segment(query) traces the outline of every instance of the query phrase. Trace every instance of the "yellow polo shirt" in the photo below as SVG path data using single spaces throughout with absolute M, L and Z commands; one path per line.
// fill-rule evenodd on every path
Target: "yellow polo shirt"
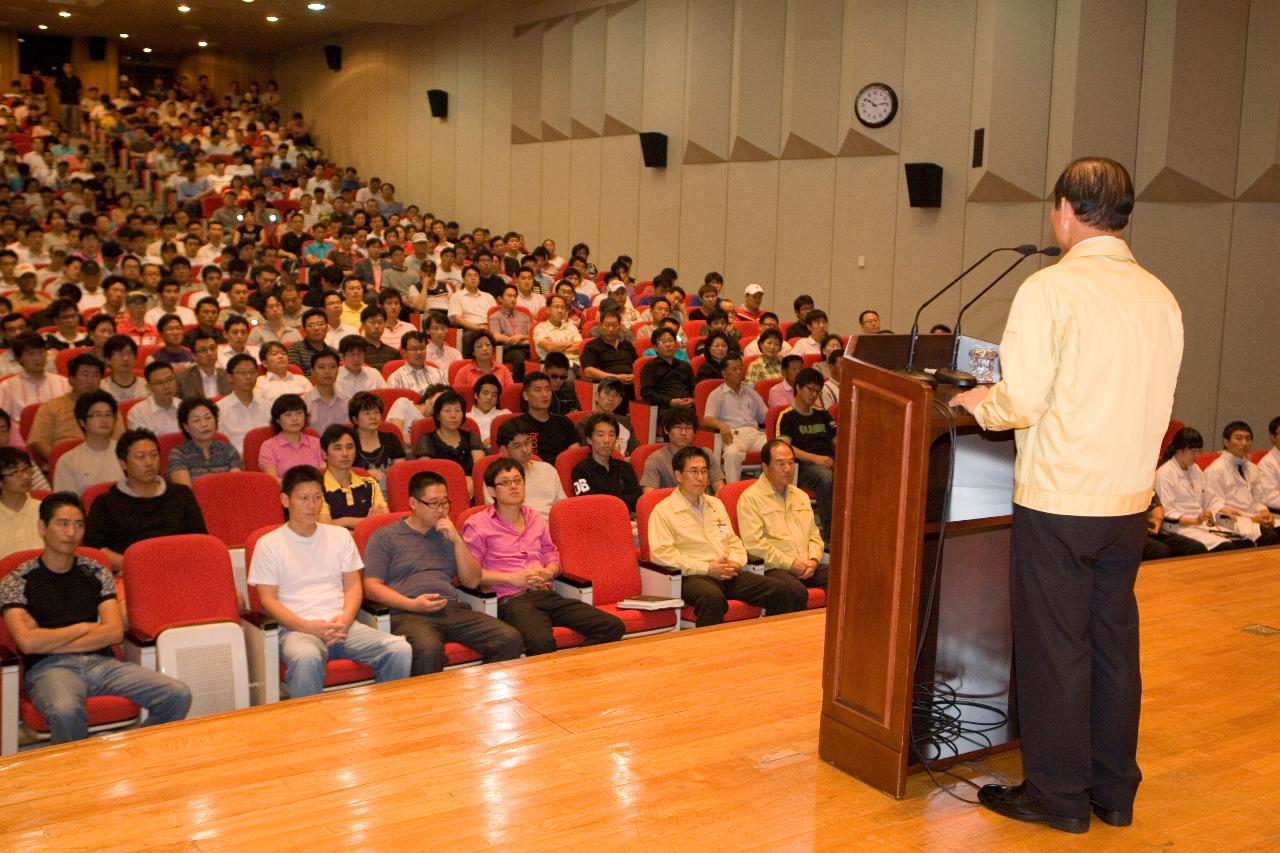
M 699 504 L 701 512 L 697 511 L 677 488 L 655 507 L 648 520 L 648 535 L 651 559 L 658 563 L 680 569 L 685 575 L 706 575 L 709 562 L 724 556 L 744 565 L 747 559 L 746 549 L 736 534 L 722 502 L 713 496 L 704 495 Z
M 781 497 L 764 475 L 741 493 L 737 505 L 738 529 L 750 559 L 763 562 L 767 569 L 790 569 L 794 561 L 821 560 L 824 552 L 824 544 L 815 520 L 810 499 L 796 486 L 788 484 Z

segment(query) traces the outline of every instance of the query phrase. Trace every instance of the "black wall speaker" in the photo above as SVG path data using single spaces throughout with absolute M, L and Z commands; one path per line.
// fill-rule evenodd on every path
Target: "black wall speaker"
M 933 163 L 904 163 L 910 207 L 940 207 L 942 199 L 942 181 L 943 171 L 940 165 Z
M 336 45 L 324 45 L 324 51 L 327 65 L 330 71 L 339 71 L 342 67 L 342 50 L 340 46 Z
M 106 57 L 106 37 L 94 37 L 88 38 L 88 56 L 91 61 L 105 61 Z
M 436 89 L 429 89 L 427 93 L 431 114 L 433 118 L 447 119 L 448 115 L 448 95 L 447 91 Z
M 665 168 L 667 164 L 667 158 L 668 138 L 666 134 L 658 132 L 641 132 L 639 136 L 644 164 L 648 168 Z

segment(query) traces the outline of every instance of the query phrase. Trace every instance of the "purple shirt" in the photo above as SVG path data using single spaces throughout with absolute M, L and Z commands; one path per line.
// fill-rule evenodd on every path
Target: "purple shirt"
M 320 441 L 316 436 L 305 434 L 300 435 L 301 443 L 296 446 L 290 443 L 282 432 L 265 441 L 260 447 L 258 464 L 261 471 L 272 467 L 280 478 L 286 471 L 298 465 L 309 465 L 323 469 Z
M 552 543 L 548 526 L 539 513 L 528 505 L 520 507 L 525 521 L 523 531 L 517 531 L 505 520 L 499 516 L 494 505 L 467 518 L 462 531 L 462 536 L 472 554 L 486 571 L 509 574 L 522 571 L 532 565 L 560 564 L 559 553 Z M 525 592 L 524 588 L 508 584 L 496 584 L 493 589 L 499 598 Z

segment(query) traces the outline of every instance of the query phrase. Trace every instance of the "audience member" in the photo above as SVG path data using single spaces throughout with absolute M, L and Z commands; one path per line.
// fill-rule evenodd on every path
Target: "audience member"
M 726 359 L 724 367 L 724 381 L 708 395 L 704 412 L 703 427 L 720 433 L 723 447 L 723 466 L 727 482 L 734 482 L 741 479 L 741 469 L 748 454 L 760 451 L 766 442 L 762 427 L 767 411 L 765 404 L 752 387 L 743 383 L 744 371 L 740 354 L 732 353 Z
M 1260 500 L 1274 513 L 1280 513 L 1280 417 L 1272 419 L 1269 425 L 1269 432 L 1272 442 L 1272 446 L 1258 463 L 1258 491 Z
M 407 641 L 361 624 L 356 618 L 364 597 L 360 575 L 362 562 L 351 535 L 319 522 L 327 505 L 324 482 L 319 471 L 309 466 L 296 466 L 284 475 L 281 504 L 287 509 L 289 521 L 258 539 L 249 568 L 248 583 L 255 586 L 264 613 L 280 624 L 280 657 L 290 699 L 321 693 L 327 661 L 338 659 L 354 660 L 372 668 L 378 683 L 406 677 L 410 673 L 411 650 Z
M 303 397 L 313 387 L 303 375 L 291 372 L 286 348 L 278 342 L 268 342 L 259 349 L 259 359 L 265 372 L 260 376 L 255 393 L 269 405 L 282 394 L 296 394 Z
M 860 334 L 869 335 L 879 334 L 881 331 L 881 322 L 878 312 L 869 309 L 861 312 L 859 318 Z
M 1224 450 L 1204 471 L 1207 488 L 1223 502 L 1223 511 L 1232 517 L 1232 524 L 1236 532 L 1260 545 L 1280 544 L 1280 535 L 1275 528 L 1275 520 L 1265 502 L 1261 490 L 1257 466 L 1248 459 L 1253 437 L 1251 427 L 1243 421 L 1232 421 L 1223 430 Z
M 1230 519 L 1225 513 L 1225 503 L 1208 488 L 1204 473 L 1194 461 L 1203 447 L 1203 439 L 1195 428 L 1185 427 L 1175 434 L 1163 453 L 1155 475 L 1155 491 L 1164 510 L 1164 530 L 1194 540 L 1209 550 L 1251 547 L 1251 541 L 1222 526 L 1217 522 Z
M 484 474 L 485 485 L 494 493 L 494 504 L 470 516 L 464 524 L 463 537 L 470 552 L 480 564 L 483 585 L 492 588 L 498 597 L 498 618 L 517 629 L 522 637 L 526 655 L 531 656 L 555 651 L 556 646 L 552 626 L 561 626 L 576 631 L 584 637 L 584 646 L 620 640 L 625 630 L 622 620 L 584 603 L 563 597 L 551 589 L 551 581 L 560 572 L 558 552 L 551 540 L 547 524 L 540 513 L 524 503 L 525 482 L 523 466 L 513 458 L 499 458 L 489 465 Z
M 102 549 L 117 570 L 121 567 L 124 551 L 135 542 L 162 536 L 207 532 L 201 511 L 190 489 L 184 485 L 166 482 L 160 475 L 160 457 L 158 443 L 154 434 L 144 429 L 125 430 L 116 443 L 116 453 L 123 476 L 116 484 L 95 499 L 89 512 L 84 539 L 89 546 Z
M 687 407 L 694 404 L 693 394 L 694 376 L 690 365 L 675 358 L 676 346 L 676 335 L 670 329 L 662 328 L 656 332 L 652 341 L 656 354 L 640 371 L 640 393 L 643 400 L 650 405 L 663 409 L 676 406 Z
M 532 333 L 532 338 L 537 354 L 544 362 L 553 353 L 561 353 L 568 359 L 571 367 L 577 368 L 579 364 L 579 353 L 582 337 L 578 327 L 568 321 L 568 304 L 564 296 L 553 295 L 548 298 L 546 309 L 546 319 L 535 326 Z
M 630 386 L 634 378 L 634 365 L 638 357 L 635 348 L 630 341 L 623 340 L 620 334 L 622 324 L 620 311 L 601 311 L 598 326 L 601 336 L 591 339 L 583 348 L 580 361 L 583 379 L 595 382 L 608 378 L 615 378 Z
M 619 431 L 617 444 L 619 451 L 629 458 L 639 445 L 636 430 L 628 416 L 622 411 L 626 402 L 627 386 L 616 378 L 607 378 L 596 383 L 593 404 L 593 411 L 610 414 L 617 422 Z
M 403 336 L 402 345 L 405 361 L 402 365 L 392 372 L 386 381 L 386 387 L 409 389 L 420 395 L 428 386 L 444 383 L 446 379 L 445 375 L 438 367 L 428 364 L 426 360 L 427 344 L 422 332 L 410 331 Z
M 530 422 L 524 418 L 514 418 L 503 423 L 499 428 L 496 438 L 496 450 L 518 463 L 523 469 L 525 505 L 534 509 L 545 519 L 549 518 L 550 509 L 555 502 L 566 497 L 562 482 L 554 466 L 534 456 L 534 437 Z M 493 492 L 486 488 L 482 491 L 485 503 L 493 503 Z M 481 489 L 484 484 L 475 484 L 475 489 Z
M 54 446 L 63 441 L 79 438 L 83 435 L 75 410 L 76 400 L 97 389 L 102 378 L 104 364 L 90 353 L 84 352 L 73 357 L 68 364 L 69 386 L 68 392 L 41 404 L 37 410 L 31 425 L 27 440 L 28 447 L 37 459 L 47 461 Z M 114 421 L 111 426 L 114 433 Z
M 479 428 L 479 436 L 482 444 L 488 451 L 492 424 L 496 418 L 511 413 L 510 411 L 499 407 L 502 388 L 497 378 L 491 375 L 485 375 L 478 379 L 472 389 L 474 407 L 466 414 Z
M 433 364 L 447 376 L 450 365 L 454 362 L 462 359 L 462 354 L 457 348 L 448 344 L 447 339 L 449 331 L 448 320 L 444 314 L 432 311 L 428 313 L 424 322 L 428 337 L 425 360 Z
M 420 436 L 413 449 L 415 458 L 429 458 L 452 461 L 457 464 L 467 477 L 468 493 L 473 494 L 471 479 L 472 465 L 484 456 L 483 442 L 477 433 L 462 428 L 465 419 L 463 398 L 455 392 L 447 391 L 436 397 L 431 414 L 437 428 Z M 492 377 L 482 377 L 481 382 L 486 380 L 495 381 Z
M 562 353 L 550 353 L 543 363 L 542 368 L 550 380 L 552 396 L 550 410 L 555 414 L 567 416 L 573 412 L 580 410 L 580 403 L 574 383 L 571 379 L 571 370 L 567 357 Z
M 734 598 L 765 609 L 767 615 L 785 614 L 800 609 L 790 587 L 777 577 L 743 572 L 748 557 L 743 543 L 735 533 L 723 504 L 707 492 L 710 458 L 703 448 L 689 445 L 676 453 L 672 461 L 677 487 L 655 506 L 648 520 L 648 538 L 651 558 L 658 563 L 679 569 L 682 573 L 681 598 L 694 609 L 696 625 L 700 627 L 722 623 L 728 608 L 728 598 Z
M 258 374 L 256 362 L 249 355 L 237 355 L 227 364 L 227 371 L 231 380 L 231 392 L 217 402 L 221 430 L 238 453 L 242 453 L 244 437 L 251 429 L 268 425 L 270 420 L 270 403 L 256 393 Z
M 662 414 L 658 423 L 667 436 L 667 445 L 649 454 L 645 461 L 640 479 L 640 485 L 644 491 L 662 488 L 672 488 L 678 485 L 672 461 L 676 453 L 692 444 L 698 428 L 696 413 L 691 407 L 673 407 Z M 725 478 L 718 460 L 712 457 L 709 464 L 709 493 L 717 492 L 725 484 Z
M 398 431 L 391 427 L 383 428 L 385 409 L 381 399 L 369 391 L 361 391 L 352 396 L 348 405 L 348 414 L 357 438 L 354 465 L 363 469 L 384 484 L 386 470 L 397 461 L 406 458 L 403 442 Z
M 323 484 L 324 505 L 319 509 L 319 520 L 326 523 L 353 529 L 366 517 L 384 514 L 389 510 L 377 479 L 357 473 L 353 469 L 356 460 L 357 437 L 355 429 L 345 424 L 335 424 L 326 428 L 320 439 L 325 465 Z
M 178 421 L 180 430 L 187 440 L 176 447 L 169 453 L 167 473 L 170 482 L 188 486 L 199 477 L 209 474 L 243 470 L 243 463 L 240 455 L 232 445 L 218 437 L 219 410 L 211 400 L 201 397 L 193 397 L 182 402 L 178 409 Z
M 336 381 L 340 368 L 340 360 L 337 353 L 326 348 L 325 352 L 311 356 L 311 377 L 312 388 L 302 396 L 308 407 L 308 420 L 313 429 L 321 433 L 331 424 L 347 422 L 348 418 L 349 399 L 336 391 Z
M 289 363 L 300 368 L 307 377 L 311 374 L 313 358 L 330 349 L 326 342 L 329 327 L 323 309 L 313 308 L 302 313 L 302 339 L 289 345 L 287 349 L 287 355 Z
M 808 355 L 820 355 L 822 351 L 822 345 L 827 336 L 828 330 L 828 319 L 826 313 L 820 309 L 812 309 L 806 316 L 806 327 L 809 333 L 807 336 L 794 343 L 792 347 L 792 354 L 801 356 Z
M 1148 524 L 1142 559 L 1144 561 L 1163 559 L 1179 556 L 1188 556 L 1207 553 L 1206 547 L 1197 541 L 1180 535 L 1164 528 L 1165 514 L 1157 493 L 1153 493 L 1148 513 Z
M 761 452 L 764 474 L 740 494 L 737 506 L 738 528 L 749 558 L 764 565 L 766 576 L 775 577 L 791 589 L 798 610 L 806 609 L 809 588 L 827 589 L 827 566 L 823 563 L 824 545 L 808 496 L 793 483 L 796 471 L 796 460 L 792 448 L 783 440 L 775 439 L 765 444 Z
M 60 492 L 67 491 L 80 495 L 90 486 L 105 482 L 113 482 L 119 479 L 120 467 L 116 454 L 116 443 L 114 436 L 117 424 L 117 403 L 107 392 L 94 388 L 81 395 L 75 402 L 73 415 L 85 441 L 60 456 L 56 467 L 52 472 L 54 489 Z
M 198 398 L 211 398 L 225 395 L 230 392 L 231 385 L 229 377 L 225 369 L 217 366 L 218 344 L 216 338 L 207 333 L 197 331 L 191 341 L 194 364 L 177 376 L 177 395 L 183 400 Z
M 13 423 L 20 423 L 22 410 L 28 406 L 47 402 L 70 392 L 71 386 L 67 378 L 47 369 L 47 346 L 43 338 L 33 332 L 23 332 L 11 341 L 11 348 L 21 369 L 12 378 L 0 383 L 0 406 L 10 417 Z
M 611 415 L 596 411 L 584 419 L 581 425 L 582 433 L 591 452 L 588 456 L 573 467 L 570 480 L 574 495 L 601 494 L 613 495 L 624 502 L 630 512 L 634 513 L 637 502 L 642 492 L 633 467 L 626 460 L 614 455 L 618 440 L 618 422 Z
M 143 371 L 150 394 L 132 407 L 128 412 L 127 425 L 130 429 L 146 429 L 157 435 L 179 431 L 177 413 L 178 401 L 175 396 L 176 388 L 176 377 L 173 368 L 168 364 L 157 362 L 150 362 Z
M 516 659 L 523 653 L 523 639 L 514 627 L 485 614 L 476 612 L 459 602 L 455 582 L 467 587 L 479 587 L 482 579 L 481 568 L 450 519 L 450 500 L 445 480 L 432 471 L 420 471 L 411 478 L 408 487 L 410 511 L 404 519 L 378 529 L 365 545 L 364 592 L 366 599 L 391 608 L 391 632 L 406 638 L 412 650 L 411 676 L 440 672 L 447 663 L 445 643 L 461 643 L 477 651 L 486 663 Z
M 86 535 L 83 509 L 76 495 L 62 491 L 45 498 L 39 506 L 38 533 L 44 545 L 41 554 L 23 563 L 0 582 L 0 605 L 6 626 L 22 656 L 27 697 L 48 722 L 51 743 L 65 743 L 88 737 L 85 698 L 104 695 L 123 696 L 147 710 L 143 726 L 153 726 L 185 718 L 192 699 L 189 687 L 172 677 L 117 659 L 111 650 L 123 640 L 123 622 L 111 569 L 75 552 Z
M 795 398 L 791 406 L 780 414 L 776 429 L 777 437 L 790 444 L 799 465 L 798 483 L 801 487 L 813 490 L 817 496 L 817 516 L 823 541 L 830 541 L 830 533 L 835 447 L 835 424 L 828 412 L 816 406 L 823 384 L 822 376 L 812 368 L 805 368 L 796 375 Z
M 770 390 L 767 403 L 770 408 L 777 406 L 790 406 L 795 398 L 795 384 L 796 378 L 804 366 L 802 357 L 793 353 L 783 357 L 781 361 L 782 381 L 774 385 Z
M 546 373 L 538 371 L 528 375 L 525 379 L 522 395 L 525 403 L 526 413 L 520 419 L 527 422 L 527 428 L 535 437 L 534 452 L 544 461 L 554 465 L 555 459 L 566 449 L 579 443 L 580 437 L 571 420 L 565 416 L 553 413 L 551 409 L 553 392 L 550 379 Z
M 471 334 L 468 339 L 468 348 L 470 352 L 470 361 L 464 361 L 449 380 L 457 387 L 464 388 L 473 386 L 480 376 L 491 373 L 498 378 L 504 388 L 515 383 L 510 369 L 507 365 L 495 361 L 495 345 L 493 336 L 486 330 L 481 330 Z
M 38 527 L 39 517 L 39 502 L 30 496 L 33 475 L 36 470 L 27 454 L 20 449 L 7 446 L 0 446 L 0 557 L 19 551 L 39 548 L 43 543 Z
M 272 403 L 271 414 L 271 424 L 273 436 L 259 446 L 258 469 L 282 481 L 289 469 L 298 465 L 307 465 L 318 468 L 323 464 L 319 438 L 305 431 L 308 426 L 308 408 L 302 397 L 295 394 L 283 394 Z

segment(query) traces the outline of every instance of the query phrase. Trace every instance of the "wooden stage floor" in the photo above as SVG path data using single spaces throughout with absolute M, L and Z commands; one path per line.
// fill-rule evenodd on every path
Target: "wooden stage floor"
M 0 848 L 7 850 L 277 849 L 340 850 L 739 850 L 1280 849 L 1280 774 L 1274 752 L 1280 737 L 1280 637 L 1242 632 L 1255 622 L 1280 627 L 1280 549 L 1263 552 L 1150 564 L 1140 577 L 1145 683 L 1140 760 L 1146 775 L 1133 827 L 1118 830 L 1095 821 L 1088 836 L 1071 836 L 1005 820 L 937 791 L 924 775 L 913 776 L 906 799 L 896 802 L 827 765 L 817 757 L 823 614 L 815 612 L 461 671 L 23 753 L 0 763 Z M 1007 753 L 957 771 L 979 782 L 1020 779 L 1018 755 Z M 972 798 L 973 789 L 953 783 L 955 792 Z

